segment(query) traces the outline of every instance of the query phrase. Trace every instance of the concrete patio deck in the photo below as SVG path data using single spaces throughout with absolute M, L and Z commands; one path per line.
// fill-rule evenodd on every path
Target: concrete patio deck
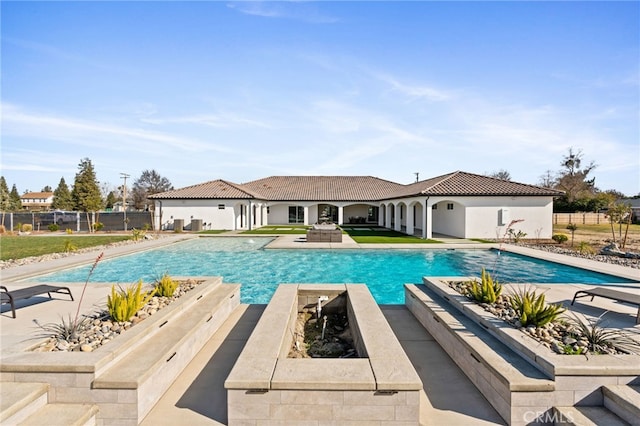
M 224 381 L 264 309 L 264 305 L 241 305 L 192 361 L 143 421 L 143 425 L 172 424 L 217 425 L 226 423 L 226 396 Z M 502 419 L 432 337 L 403 305 L 386 305 L 381 309 L 423 382 L 420 425 L 435 425 L 504 424 Z M 75 315 L 84 283 L 70 283 L 70 287 L 77 301 L 72 302 L 63 297 L 51 300 L 46 297 L 22 301 L 17 306 L 17 318 L 13 319 L 9 308 L 4 306 L 0 315 L 0 358 L 20 352 L 35 343 L 35 320 L 42 324 L 56 322 L 61 318 Z M 636 307 L 597 297 L 593 302 L 586 300 L 577 301 L 571 309 L 595 318 L 606 311 L 610 326 L 640 333 L 640 325 L 635 325 Z M 32 264 L 0 271 L 3 284 L 11 289 L 29 285 L 18 280 L 60 269 L 93 262 L 100 250 L 43 263 Z M 563 256 L 564 263 L 638 280 L 640 276 L 639 270 Z M 104 250 L 106 257 L 114 257 L 142 250 L 146 250 L 196 236 L 176 235 L 166 238 Z M 591 286 L 545 284 L 538 286 L 546 291 L 547 301 L 569 304 L 576 290 Z M 104 304 L 111 284 L 92 284 L 87 287 L 81 310 L 85 312 L 98 305 Z M 448 241 L 447 244 L 385 245 L 373 245 L 377 248 L 415 248 L 424 249 L 447 248 L 488 248 L 493 245 Z M 509 245 L 506 250 L 556 261 L 558 256 L 534 250 Z M 300 248 L 307 245 L 295 240 L 300 236 L 290 235 L 278 238 L 279 244 L 270 248 Z M 362 248 L 372 246 L 358 244 L 345 238 L 340 248 Z M 626 291 L 640 293 L 640 283 L 623 286 Z M 321 248 L 322 243 L 313 243 L 314 248 Z

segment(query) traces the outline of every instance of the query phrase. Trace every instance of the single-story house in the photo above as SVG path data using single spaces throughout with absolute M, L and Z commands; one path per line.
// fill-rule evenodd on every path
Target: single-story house
M 271 224 L 312 224 L 324 221 L 331 221 L 341 225 L 352 223 L 362 223 L 381 226 L 424 238 L 431 238 L 434 233 L 463 238 L 501 238 L 512 221 L 518 221 L 512 228 L 527 234 L 527 238 L 550 238 L 552 234 L 552 212 L 553 198 L 562 195 L 561 191 L 459 171 L 409 184 L 401 184 L 369 176 L 272 176 L 242 184 L 238 184 L 219 179 L 149 196 L 155 203 L 155 222 L 162 229 L 170 229 L 177 218 L 188 224 L 193 220 L 202 220 L 205 229 L 249 230 Z
M 54 194 L 53 192 L 27 192 L 20 197 L 23 209 L 30 211 L 34 211 L 49 210 L 51 207 L 53 202 Z

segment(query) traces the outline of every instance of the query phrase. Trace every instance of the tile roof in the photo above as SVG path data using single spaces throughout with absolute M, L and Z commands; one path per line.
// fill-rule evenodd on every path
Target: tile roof
M 29 192 L 20 196 L 21 199 L 42 198 L 48 198 L 54 195 L 54 193 L 52 192 Z
M 239 185 L 219 179 L 161 193 L 154 194 L 148 197 L 152 199 L 249 199 L 256 198 L 254 194 L 248 192 Z
M 242 186 L 252 192 L 261 194 L 265 199 L 275 201 L 370 201 L 383 199 L 403 187 L 403 185 L 370 176 L 273 176 L 245 183 Z
M 519 183 L 487 176 L 474 174 L 460 171 L 455 172 L 407 185 L 402 189 L 389 198 L 398 198 L 423 195 L 424 196 L 561 196 L 564 192 L 532 185 Z
M 377 201 L 418 196 L 561 196 L 563 192 L 537 186 L 519 183 L 486 176 L 457 171 L 452 173 L 406 185 L 400 184 L 370 176 L 273 176 L 241 184 L 237 184 L 219 179 L 179 189 L 153 195 L 148 198 L 154 199 L 259 199 L 271 201 Z

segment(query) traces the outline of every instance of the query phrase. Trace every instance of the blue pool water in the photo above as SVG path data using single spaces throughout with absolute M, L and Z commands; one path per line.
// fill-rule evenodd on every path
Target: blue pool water
M 366 283 L 377 302 L 381 304 L 404 303 L 403 283 L 422 283 L 422 276 L 479 276 L 482 267 L 495 274 L 498 280 L 505 283 L 578 283 L 593 284 L 630 282 L 622 278 L 493 250 L 383 249 L 333 250 L 270 250 L 263 247 L 273 239 L 264 237 L 246 238 L 222 237 L 195 239 L 153 250 L 122 257 L 102 260 L 91 277 L 91 282 L 113 282 L 125 284 L 136 282 L 141 279 L 149 283 L 166 272 L 173 276 L 223 276 L 225 283 L 242 283 L 242 303 L 268 303 L 277 286 L 282 283 Z M 70 282 L 85 282 L 90 266 L 86 266 L 39 277 L 37 281 Z

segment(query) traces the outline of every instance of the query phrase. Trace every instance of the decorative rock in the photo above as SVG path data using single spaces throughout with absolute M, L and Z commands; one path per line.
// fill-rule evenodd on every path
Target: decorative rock
M 80 350 L 83 352 L 91 352 L 93 351 L 93 347 L 92 346 L 88 344 L 83 344 L 85 345 L 81 345 Z

